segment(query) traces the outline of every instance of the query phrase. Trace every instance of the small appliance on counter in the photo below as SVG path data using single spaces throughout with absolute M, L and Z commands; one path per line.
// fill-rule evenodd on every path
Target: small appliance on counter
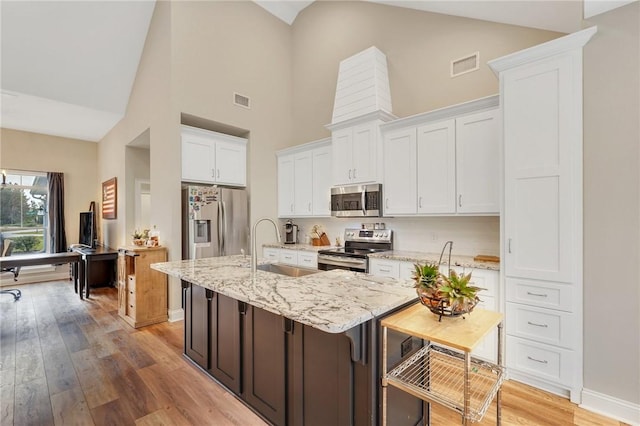
M 299 229 L 298 225 L 293 224 L 291 220 L 288 220 L 284 226 L 285 230 L 285 234 L 284 243 L 287 244 L 298 244 L 298 235 Z

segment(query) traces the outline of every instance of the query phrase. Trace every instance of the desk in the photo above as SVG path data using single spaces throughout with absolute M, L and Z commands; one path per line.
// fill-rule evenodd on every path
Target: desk
M 459 413 L 464 425 L 481 420 L 494 397 L 497 399 L 497 425 L 501 423 L 501 402 L 500 387 L 505 378 L 505 370 L 502 363 L 503 314 L 476 308 L 473 312 L 465 315 L 466 319 L 460 318 L 443 318 L 442 322 L 438 322 L 438 317 L 419 303 L 384 318 L 381 322 L 383 355 L 382 360 L 382 425 L 386 426 L 386 410 L 387 386 L 392 385 L 425 401 L 425 410 L 424 422 L 429 422 L 429 402 L 436 402 Z M 427 345 L 391 370 L 387 372 L 387 329 L 399 331 L 428 341 Z M 498 365 L 471 358 L 471 351 L 496 327 L 498 327 Z
M 118 258 L 118 251 L 103 247 L 99 247 L 93 250 L 82 247 L 71 247 L 69 250 L 80 255 L 85 271 L 80 281 L 80 292 L 84 291 L 87 298 L 90 296 L 90 287 L 100 284 L 106 284 L 115 286 L 116 280 L 116 262 Z
M 43 253 L 20 255 L 13 255 L 4 257 L 0 257 L 0 265 L 5 268 L 60 264 L 64 264 L 69 263 L 73 265 L 73 276 L 75 293 L 78 293 L 78 282 L 82 283 L 85 279 L 85 265 L 80 254 L 72 252 L 64 252 L 62 253 Z M 83 299 L 82 289 L 80 289 L 80 298 Z

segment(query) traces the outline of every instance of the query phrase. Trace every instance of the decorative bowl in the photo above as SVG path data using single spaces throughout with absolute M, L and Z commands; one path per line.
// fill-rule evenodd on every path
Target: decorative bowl
M 428 294 L 420 289 L 416 289 L 420 302 L 433 313 L 439 316 L 439 321 L 441 321 L 442 317 L 455 317 L 462 316 L 473 311 L 477 303 L 477 301 L 471 305 L 467 305 L 464 309 L 456 308 L 452 308 L 448 299 L 438 298 Z
M 133 244 L 137 246 L 144 246 L 146 241 L 143 239 L 133 239 Z

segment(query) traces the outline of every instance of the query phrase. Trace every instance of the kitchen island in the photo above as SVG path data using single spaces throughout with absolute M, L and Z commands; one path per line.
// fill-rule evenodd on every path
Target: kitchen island
M 411 282 L 379 277 L 343 270 L 324 271 L 296 278 L 261 270 L 251 273 L 250 258 L 241 255 L 155 264 L 151 268 L 181 279 L 185 314 L 185 355 L 269 422 L 276 425 L 377 425 L 379 421 L 380 365 L 379 341 L 380 319 L 390 313 L 415 302 L 416 294 Z M 415 425 L 421 418 L 421 402 L 415 398 L 399 392 L 389 396 L 390 418 L 396 417 L 396 425 Z M 420 342 L 399 334 L 395 340 L 396 358 L 418 348 Z

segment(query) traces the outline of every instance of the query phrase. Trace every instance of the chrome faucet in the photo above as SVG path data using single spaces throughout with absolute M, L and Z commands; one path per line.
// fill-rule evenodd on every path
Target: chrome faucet
M 278 243 L 281 243 L 281 238 L 279 230 L 277 225 L 272 219 L 268 218 L 262 218 L 257 220 L 254 224 L 252 228 L 251 239 L 251 269 L 252 273 L 255 273 L 257 269 L 257 260 L 256 237 L 256 230 L 259 223 L 263 221 L 268 221 L 272 223 L 275 229 Z

